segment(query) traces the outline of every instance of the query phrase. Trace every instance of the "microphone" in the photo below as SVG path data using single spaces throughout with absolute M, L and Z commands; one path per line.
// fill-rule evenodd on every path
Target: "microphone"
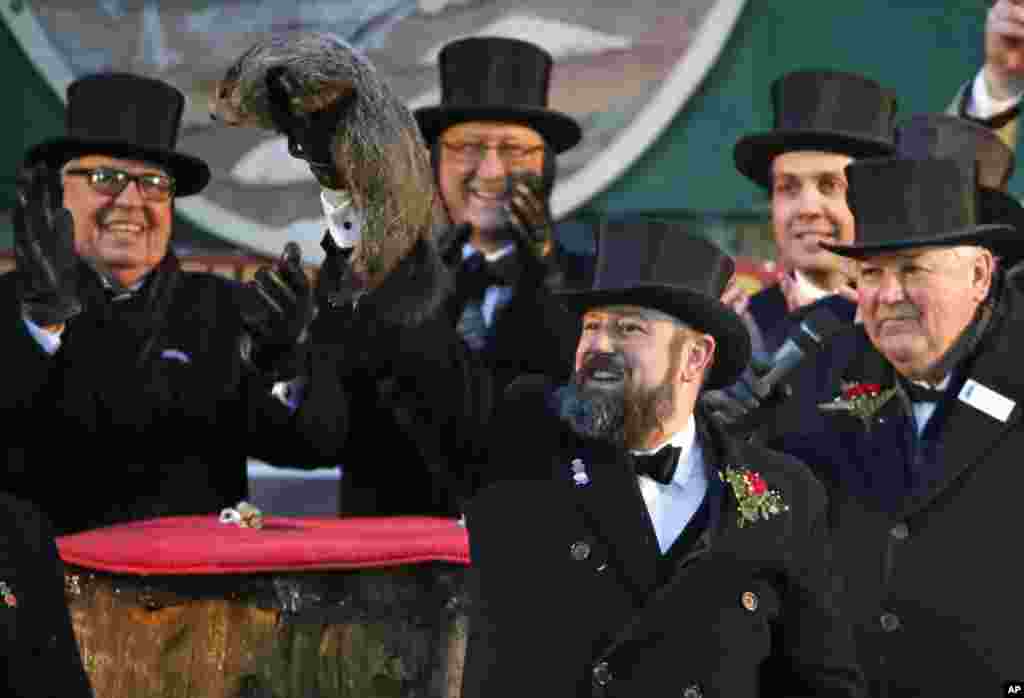
M 791 334 L 769 359 L 759 363 L 768 367 L 759 376 L 753 367 L 747 369 L 739 380 L 728 388 L 703 393 L 701 400 L 705 407 L 722 422 L 723 426 L 732 434 L 752 438 L 781 404 L 788 398 L 788 392 L 779 385 L 803 360 L 822 349 L 833 336 L 850 324 L 844 323 L 826 304 L 818 304 L 809 310 Z
M 838 332 L 847 327 L 827 305 L 819 305 L 807 313 L 796 329 L 774 353 L 769 361 L 771 367 L 766 373 L 750 382 L 746 376 L 742 381 L 758 399 L 763 400 L 769 396 L 777 384 L 808 356 L 818 351 Z

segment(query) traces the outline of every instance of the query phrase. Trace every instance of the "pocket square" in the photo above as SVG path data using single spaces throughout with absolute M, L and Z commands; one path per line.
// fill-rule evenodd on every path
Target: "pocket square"
M 186 364 L 191 362 L 189 355 L 178 349 L 166 349 L 161 352 L 161 358 L 178 361 Z

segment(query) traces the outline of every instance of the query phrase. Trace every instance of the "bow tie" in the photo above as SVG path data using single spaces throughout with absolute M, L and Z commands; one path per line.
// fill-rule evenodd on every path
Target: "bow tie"
M 633 455 L 635 472 L 639 475 L 646 475 L 662 484 L 669 484 L 672 480 L 677 467 L 682 448 L 674 447 L 669 445 L 652 454 L 646 455 Z
M 929 402 L 940 402 L 946 391 L 931 388 L 924 386 L 906 380 L 902 382 L 903 387 L 912 403 Z

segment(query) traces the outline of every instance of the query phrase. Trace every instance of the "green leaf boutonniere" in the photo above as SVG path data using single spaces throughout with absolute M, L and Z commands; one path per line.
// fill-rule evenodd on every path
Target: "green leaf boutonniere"
M 767 484 L 759 473 L 743 468 L 736 468 L 726 467 L 723 472 L 719 472 L 719 477 L 724 481 L 730 484 L 737 499 L 739 507 L 739 517 L 738 524 L 741 529 L 748 523 L 753 523 L 761 519 L 768 519 L 783 512 L 788 511 L 789 507 L 783 501 L 781 496 L 777 491 L 768 489 Z
M 845 412 L 857 417 L 863 422 L 866 431 L 869 431 L 877 413 L 896 393 L 896 387 L 883 390 L 880 385 L 872 383 L 849 383 L 843 382 L 841 386 L 841 394 L 829 402 L 818 404 L 819 409 L 826 412 Z

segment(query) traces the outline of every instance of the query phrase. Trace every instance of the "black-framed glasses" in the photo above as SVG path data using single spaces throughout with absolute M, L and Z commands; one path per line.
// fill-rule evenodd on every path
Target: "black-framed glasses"
M 147 200 L 155 202 L 166 202 L 173 196 L 175 186 L 174 179 L 168 175 L 157 173 L 132 174 L 115 168 L 107 167 L 98 167 L 94 168 L 79 168 L 66 170 L 65 175 L 83 176 L 87 177 L 90 186 L 94 191 L 107 196 L 118 197 L 131 182 L 136 183 L 142 197 Z
M 470 165 L 477 165 L 485 158 L 488 151 L 493 149 L 506 166 L 513 166 L 526 164 L 532 156 L 542 150 L 543 145 L 530 146 L 513 143 L 503 143 L 493 144 L 475 141 L 451 142 L 442 140 L 442 144 L 453 156 L 455 160 L 463 164 Z

